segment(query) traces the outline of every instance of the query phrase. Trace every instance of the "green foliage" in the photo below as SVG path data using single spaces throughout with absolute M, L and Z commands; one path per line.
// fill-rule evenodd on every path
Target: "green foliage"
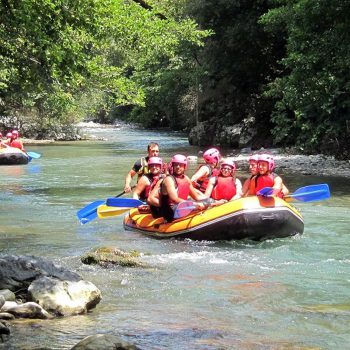
M 54 119 L 59 123 L 81 119 L 84 113 L 83 107 L 91 114 L 98 113 L 101 109 L 108 110 L 114 106 L 133 105 L 144 106 L 145 88 L 138 77 L 151 66 L 175 57 L 180 46 L 187 42 L 193 45 L 200 45 L 205 33 L 197 29 L 195 23 L 189 19 L 177 20 L 171 16 L 165 20 L 157 16 L 158 9 L 146 10 L 133 1 L 113 0 L 78 0 L 74 1 L 62 0 L 27 0 L 19 1 L 9 0 L 0 4 L 2 22 L 0 26 L 0 115 L 13 115 L 26 114 L 31 116 L 36 115 L 36 119 Z
M 348 138 L 350 133 L 347 127 L 349 111 L 349 87 L 350 75 L 348 67 L 350 56 L 350 34 L 348 30 L 350 23 L 350 4 L 344 1 L 336 0 L 331 2 L 318 0 L 302 0 L 298 1 L 278 1 L 279 6 L 264 16 L 263 23 L 272 31 L 279 31 L 282 25 L 287 34 L 287 56 L 280 62 L 284 67 L 284 73 L 269 86 L 268 95 L 279 98 L 272 121 L 276 124 L 274 131 L 276 141 L 286 144 L 296 144 L 308 151 L 319 151 L 346 156 L 350 153 Z

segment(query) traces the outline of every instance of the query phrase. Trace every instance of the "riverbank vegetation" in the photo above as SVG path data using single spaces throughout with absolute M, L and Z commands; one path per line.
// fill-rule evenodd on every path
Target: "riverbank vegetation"
M 147 127 L 165 126 L 175 130 L 190 130 L 198 124 L 209 125 L 213 129 L 247 122 L 255 130 L 251 143 L 258 147 L 263 138 L 264 145 L 293 146 L 307 153 L 321 152 L 335 155 L 340 158 L 348 158 L 350 154 L 349 90 L 350 74 L 348 69 L 350 37 L 349 30 L 350 4 L 343 0 L 326 1 L 316 0 L 237 1 L 169 0 L 81 0 L 72 2 L 65 0 L 18 1 L 1 1 L 0 50 L 0 111 L 2 127 L 19 127 L 27 137 L 46 137 L 63 127 L 68 128 L 83 119 L 101 122 L 113 122 L 116 118 L 140 123 Z M 225 145 L 225 141 L 207 137 L 215 133 L 207 132 L 204 144 L 214 142 Z

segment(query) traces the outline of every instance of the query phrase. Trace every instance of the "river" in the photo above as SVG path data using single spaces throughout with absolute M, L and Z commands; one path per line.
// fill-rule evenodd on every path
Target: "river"
M 45 320 L 19 321 L 11 325 L 12 334 L 8 342 L 0 344 L 0 349 L 32 349 L 45 347 L 51 349 L 69 349 L 87 335 L 102 333 L 118 335 L 144 349 L 216 349 L 344 349 L 349 347 L 350 309 L 349 293 L 350 283 L 349 224 L 350 184 L 347 179 L 331 177 L 291 176 L 284 174 L 285 181 L 291 190 L 310 184 L 329 183 L 332 194 L 331 200 L 310 203 L 294 203 L 304 216 L 305 233 L 294 237 L 261 242 L 204 242 L 168 240 L 157 240 L 124 230 L 121 216 L 80 225 L 75 217 L 76 211 L 90 202 L 110 197 L 122 192 L 125 175 L 135 160 L 144 154 L 149 141 L 159 141 L 162 155 L 167 161 L 174 152 L 197 156 L 198 148 L 189 146 L 186 138 L 174 133 L 128 129 L 97 128 L 89 131 L 99 137 L 105 137 L 107 141 L 59 143 L 36 146 L 28 145 L 26 150 L 41 153 L 42 157 L 24 166 L 0 166 L 0 173 L 0 249 L 2 254 L 33 255 L 47 258 L 80 274 L 84 279 L 93 283 L 101 290 L 103 298 L 96 308 L 86 315 Z M 79 256 L 97 246 L 116 246 L 126 251 L 136 250 L 142 253 L 142 260 L 155 267 L 150 269 L 116 267 L 108 269 L 81 264 Z M 237 174 L 242 178 L 248 175 L 243 169 Z M 190 175 L 198 165 L 192 164 L 189 170 Z

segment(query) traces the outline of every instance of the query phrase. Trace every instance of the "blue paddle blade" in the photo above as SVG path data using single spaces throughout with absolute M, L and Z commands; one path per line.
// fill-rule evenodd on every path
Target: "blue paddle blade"
M 79 220 L 82 225 L 86 224 L 95 219 L 98 217 L 97 210 L 96 208 L 96 210 L 83 217 Z
M 190 214 L 193 210 L 197 208 L 194 204 L 194 202 L 192 201 L 185 201 L 180 203 L 176 206 L 176 207 L 174 215 L 174 219 L 176 219 L 184 217 Z
M 260 196 L 269 196 L 273 195 L 274 189 L 271 187 L 265 187 L 263 188 L 257 192 L 257 195 Z
M 39 159 L 41 156 L 41 154 L 35 152 L 29 151 L 30 152 L 26 152 L 29 157 L 35 159 Z
M 307 186 L 300 188 L 293 193 L 287 196 L 286 197 L 286 198 L 290 197 L 303 202 L 308 202 L 327 199 L 330 198 L 330 194 L 329 187 L 327 184 L 320 184 L 316 185 L 313 185 Z
M 127 207 L 134 208 L 139 206 L 145 204 L 145 203 L 137 199 L 129 198 L 108 198 L 106 201 L 107 206 L 122 207 Z
M 96 218 L 97 216 L 97 208 L 101 205 L 105 203 L 106 202 L 102 200 L 98 200 L 89 204 L 83 208 L 78 211 L 77 214 L 78 219 L 81 221 L 85 218 L 94 213 L 96 213 Z M 89 220 L 90 221 L 93 219 Z

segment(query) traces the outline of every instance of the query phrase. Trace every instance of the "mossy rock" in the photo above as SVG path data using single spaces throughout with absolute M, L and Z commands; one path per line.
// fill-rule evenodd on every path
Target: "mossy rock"
M 94 250 L 83 255 L 81 258 L 82 263 L 90 265 L 93 264 L 97 264 L 104 267 L 110 265 L 117 265 L 125 267 L 147 267 L 145 264 L 135 259 L 141 255 L 137 251 L 126 252 L 114 247 L 101 247 Z

